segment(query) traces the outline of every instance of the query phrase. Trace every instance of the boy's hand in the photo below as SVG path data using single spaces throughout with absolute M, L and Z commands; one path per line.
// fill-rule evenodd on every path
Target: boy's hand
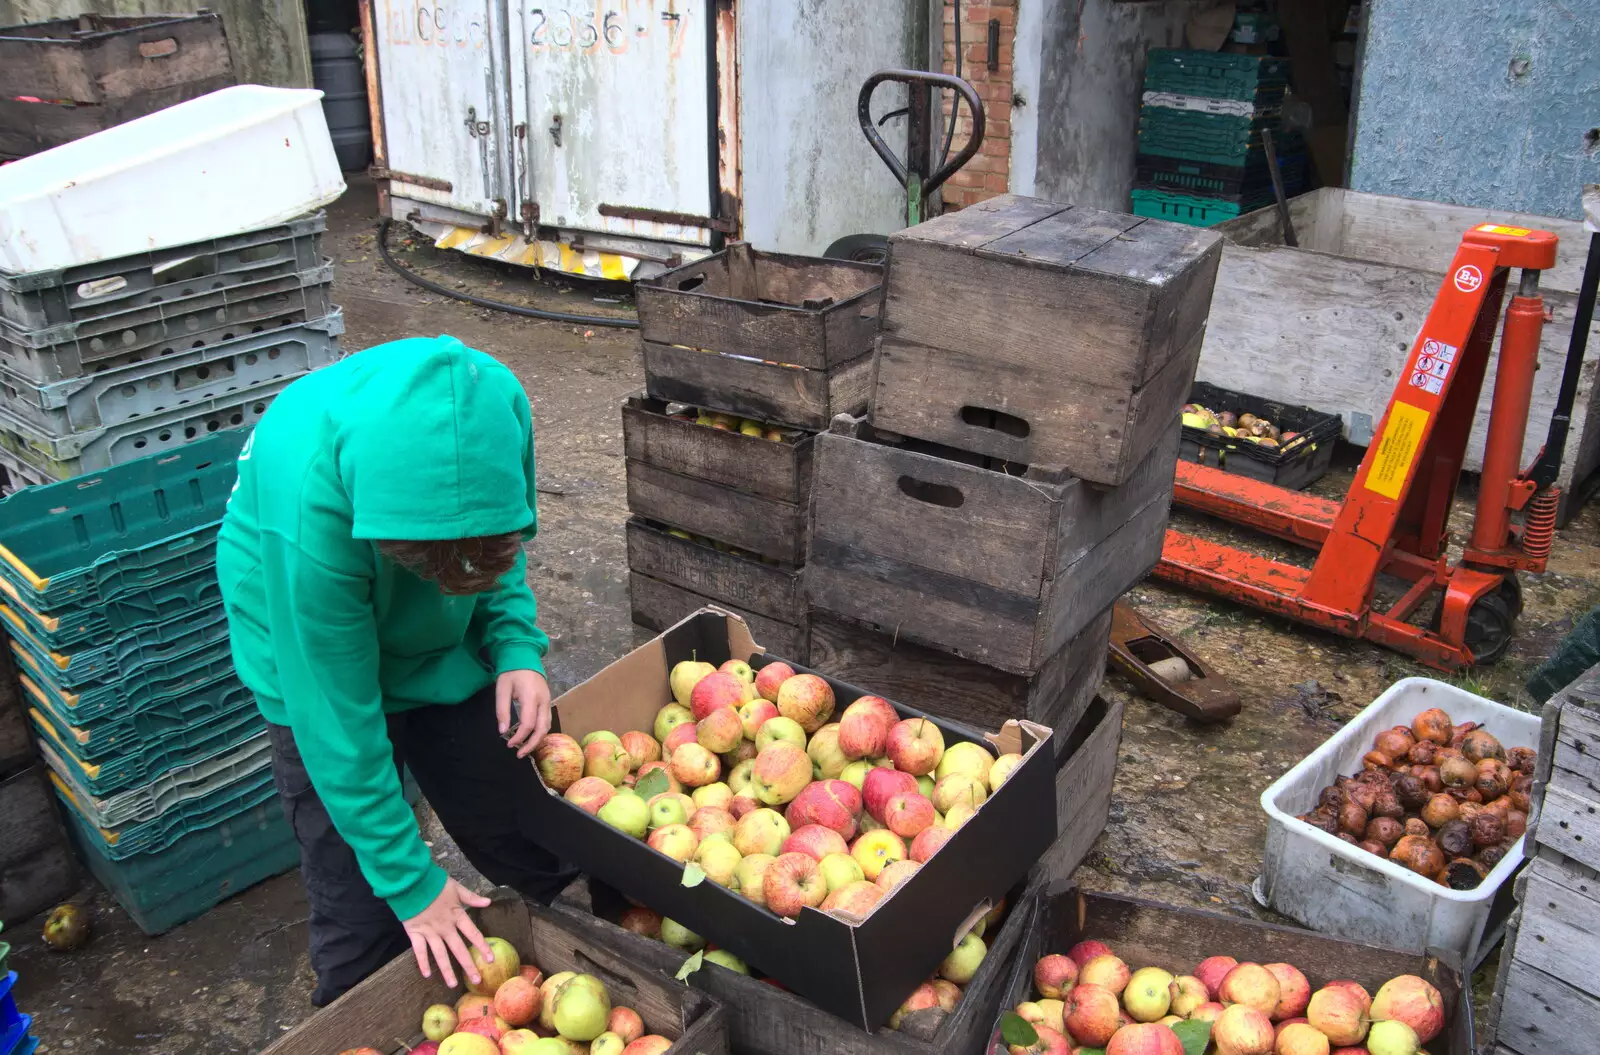
M 492 960 L 492 955 L 482 935 L 466 912 L 467 908 L 482 908 L 490 904 L 489 899 L 475 894 L 452 879 L 447 879 L 444 889 L 426 909 L 403 922 L 422 976 L 430 977 L 430 954 L 446 984 L 453 989 L 458 982 L 451 961 L 451 955 L 459 963 L 468 981 L 475 984 L 482 979 L 472 960 L 467 944 L 475 947 L 486 960 Z
M 544 675 L 530 669 L 504 672 L 498 677 L 496 687 L 496 711 L 499 731 L 503 737 L 509 731 L 513 700 L 517 706 L 518 722 L 517 732 L 509 739 L 508 744 L 521 759 L 532 753 L 549 729 L 551 720 L 549 687 Z

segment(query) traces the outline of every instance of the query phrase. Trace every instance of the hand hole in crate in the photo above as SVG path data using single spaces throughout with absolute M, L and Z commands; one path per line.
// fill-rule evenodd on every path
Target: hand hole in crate
M 245 356 L 245 364 L 248 366 L 253 366 L 258 360 L 256 353 L 250 353 Z
M 962 508 L 965 500 L 963 492 L 957 487 L 918 480 L 909 476 L 900 476 L 897 482 L 899 488 L 902 493 L 916 501 L 953 509 Z
M 191 440 L 195 438 L 198 434 L 196 429 L 192 426 L 186 426 L 185 431 L 185 438 Z
M 962 421 L 969 426 L 988 429 L 1017 438 L 1027 438 L 1032 428 L 1026 420 L 1006 413 L 976 406 L 968 405 L 962 407 L 960 414 Z
M 108 295 L 126 288 L 128 284 L 126 278 L 119 275 L 83 282 L 76 287 L 76 292 L 79 298 L 87 300 Z
M 688 277 L 682 280 L 677 284 L 677 288 L 681 291 L 686 291 L 698 288 L 704 284 L 706 280 L 706 276 L 702 273 Z

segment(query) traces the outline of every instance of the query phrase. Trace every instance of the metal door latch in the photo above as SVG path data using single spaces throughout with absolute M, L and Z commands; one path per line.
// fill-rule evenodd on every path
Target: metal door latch
M 489 121 L 479 121 L 475 106 L 468 106 L 464 123 L 471 137 L 486 137 L 490 129 Z
M 561 147 L 562 123 L 562 116 L 559 114 L 554 114 L 552 120 L 552 124 L 549 129 L 549 133 L 555 146 Z

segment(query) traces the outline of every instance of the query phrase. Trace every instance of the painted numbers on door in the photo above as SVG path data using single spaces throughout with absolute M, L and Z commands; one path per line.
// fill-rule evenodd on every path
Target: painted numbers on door
M 445 0 L 384 0 L 385 23 L 388 42 L 395 46 L 451 47 L 480 50 L 484 47 L 487 34 L 483 5 L 466 2 L 450 3 Z
M 643 43 L 663 36 L 670 56 L 676 58 L 681 52 L 688 23 L 692 13 L 688 0 L 544 0 L 528 9 L 528 41 L 531 51 L 576 51 L 594 54 L 603 50 L 614 55 L 625 54 L 634 40 Z

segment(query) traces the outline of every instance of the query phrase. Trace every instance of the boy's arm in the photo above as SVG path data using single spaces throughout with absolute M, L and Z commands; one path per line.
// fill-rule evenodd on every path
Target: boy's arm
M 497 675 L 520 670 L 530 670 L 543 674 L 543 659 L 549 647 L 549 638 L 537 625 L 538 612 L 536 600 L 526 580 L 526 551 L 519 552 L 514 564 L 500 579 L 495 589 L 478 596 L 473 617 Z
M 403 921 L 425 910 L 445 886 L 447 874 L 435 864 L 403 795 L 388 735 L 378 678 L 378 639 L 371 605 L 369 577 L 317 561 L 273 533 L 262 533 L 263 560 L 270 624 L 275 628 L 274 653 L 288 717 L 309 776 L 339 834 L 350 845 L 369 884 Z

